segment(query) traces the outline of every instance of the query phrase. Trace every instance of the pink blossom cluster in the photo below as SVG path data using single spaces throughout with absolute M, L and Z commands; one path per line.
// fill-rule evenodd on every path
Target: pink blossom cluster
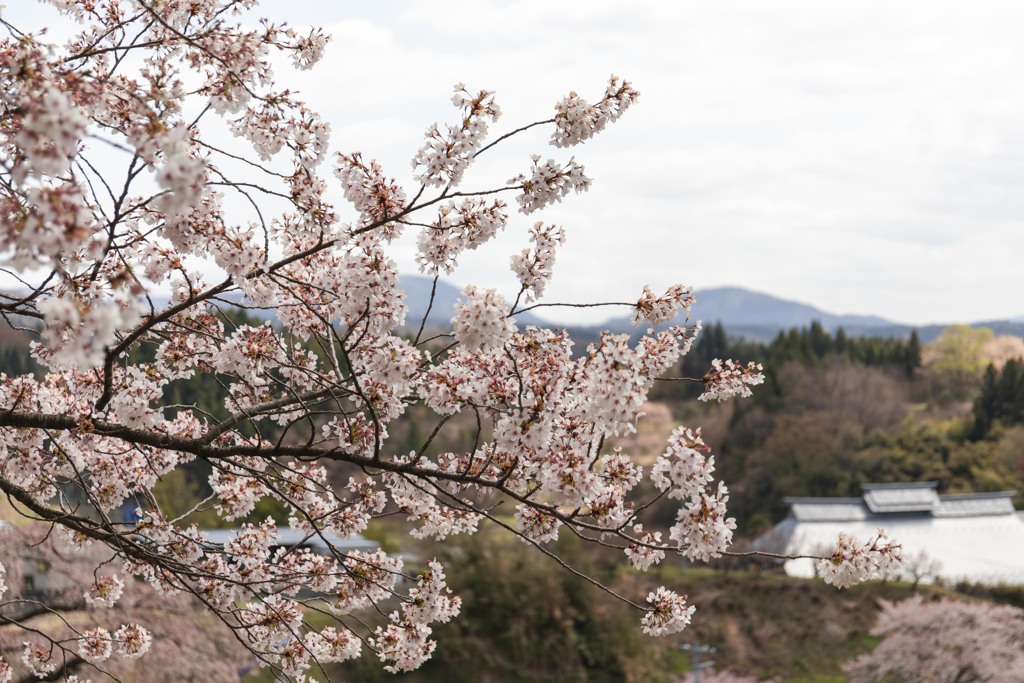
M 700 431 L 679 427 L 670 435 L 668 447 L 651 468 L 650 481 L 670 498 L 682 499 L 683 503 L 678 511 L 675 524 L 669 530 L 670 544 L 662 543 L 660 533 L 654 534 L 635 528 L 637 535 L 626 549 L 627 556 L 635 566 L 644 568 L 663 559 L 665 550 L 669 549 L 680 553 L 693 560 L 707 561 L 721 556 L 731 544 L 732 534 L 736 527 L 735 520 L 727 515 L 728 489 L 722 481 L 713 489 L 714 457 L 701 437 Z
M 155 171 L 156 181 L 162 191 L 154 200 L 153 206 L 163 213 L 172 216 L 187 211 L 196 197 L 201 197 L 206 179 L 206 169 L 201 159 L 197 158 L 187 126 L 180 125 L 169 128 L 156 139 L 147 140 L 146 144 L 154 145 L 161 150 L 162 163 Z
M 500 347 L 510 339 L 515 330 L 515 326 L 509 315 L 509 308 L 499 293 L 494 289 L 479 290 L 474 286 L 470 285 L 461 292 L 466 298 L 465 302 L 455 304 L 455 313 L 451 320 L 455 338 L 464 349 L 487 351 Z
M 897 568 L 901 560 L 902 549 L 900 545 L 886 536 L 884 530 L 879 529 L 875 537 L 866 543 L 841 532 L 836 547 L 830 557 L 821 558 L 818 565 L 819 570 L 826 583 L 834 585 L 838 588 L 846 588 L 858 583 L 873 579 L 885 578 Z
M 527 303 L 538 300 L 542 297 L 547 284 L 552 277 L 557 247 L 565 242 L 565 232 L 560 227 L 539 222 L 529 231 L 530 239 L 534 244 L 533 250 L 525 249 L 511 257 L 510 264 L 521 285 Z
M 460 111 L 460 125 L 447 127 L 443 134 L 436 123 L 426 132 L 426 142 L 412 160 L 415 179 L 429 187 L 458 186 L 464 173 L 480 149 L 488 130 L 488 119 L 495 123 L 502 113 L 494 100 L 494 92 L 483 90 L 472 96 L 462 83 L 456 84 L 452 102 Z
M 709 488 L 693 497 L 687 505 L 679 510 L 676 524 L 670 528 L 670 539 L 678 543 L 682 553 L 693 560 L 707 561 L 721 556 L 731 544 L 733 531 L 736 527 L 735 520 L 727 516 L 728 489 L 721 480 L 715 489 Z
M 89 252 L 96 251 L 90 239 L 97 227 L 81 186 L 69 181 L 27 186 L 22 193 L 11 193 L 0 197 L 0 235 L 3 239 L 5 257 L 15 266 L 30 267 L 40 263 L 49 263 L 59 260 L 63 255 L 82 250 Z
M 639 97 L 639 93 L 632 88 L 631 84 L 613 75 L 610 79 L 603 97 L 596 105 L 590 105 L 573 91 L 555 106 L 556 112 L 555 121 L 556 129 L 551 138 L 551 144 L 557 147 L 567 147 L 586 141 L 605 128 L 608 123 L 616 121 Z
M 629 544 L 624 551 L 631 565 L 636 569 L 644 571 L 661 562 L 665 557 L 665 550 L 663 550 L 662 535 L 661 531 L 651 532 L 645 531 L 642 524 L 638 524 L 633 527 L 633 532 L 637 539 Z
M 748 397 L 752 395 L 750 387 L 764 383 L 763 369 L 762 364 L 751 362 L 744 366 L 732 360 L 713 359 L 712 364 L 712 369 L 703 377 L 704 391 L 697 400 L 706 401 L 715 400 L 721 402 L 735 396 Z
M 515 518 L 517 525 L 525 540 L 543 544 L 556 540 L 562 523 L 557 517 L 545 513 L 525 504 L 518 504 L 516 510 Z
M 680 632 L 688 626 L 695 611 L 695 607 L 687 604 L 686 596 L 682 596 L 662 586 L 647 596 L 647 602 L 649 606 L 642 620 L 642 627 L 644 632 L 652 636 L 662 636 Z
M 4 130 L 3 145 L 16 150 L 16 154 L 5 157 L 4 164 L 15 182 L 22 186 L 64 176 L 68 173 L 88 125 L 87 109 L 81 106 L 85 101 L 75 102 L 82 84 L 77 83 L 74 74 L 62 73 L 53 63 L 49 48 L 26 35 L 15 40 L 7 39 L 0 43 L 0 81 L 3 85 L 0 101 L 14 118 Z
M 140 302 L 126 292 L 114 291 L 104 291 L 94 286 L 83 290 L 56 290 L 48 297 L 39 301 L 37 309 L 47 324 L 43 337 L 48 347 L 45 364 L 58 367 L 68 365 L 87 368 L 99 365 L 104 358 L 108 348 L 115 340 L 119 330 L 138 321 L 141 310 Z
M 45 678 L 55 671 L 58 665 L 56 654 L 53 648 L 49 648 L 42 646 L 24 642 L 21 660 L 31 673 L 33 675 L 39 678 Z M 8 670 L 7 674 L 9 681 L 12 673 Z
M 360 226 L 369 226 L 384 223 L 381 231 L 389 240 L 401 233 L 401 224 L 387 221 L 404 211 L 406 204 L 405 192 L 394 180 L 386 177 L 378 163 L 372 160 L 368 166 L 363 161 L 360 153 L 339 154 L 335 175 L 341 182 L 345 198 L 360 212 Z
M 680 285 L 676 285 L 669 288 L 663 296 L 656 296 L 646 285 L 642 296 L 635 306 L 634 323 L 645 321 L 654 326 L 673 320 L 680 308 L 686 311 L 686 321 L 690 316 L 690 310 L 696 299 L 692 294 L 691 288 Z
M 592 180 L 584 174 L 584 168 L 573 159 L 562 165 L 552 159 L 540 164 L 540 156 L 532 155 L 533 166 L 529 175 L 519 174 L 508 181 L 508 185 L 523 190 L 516 198 L 522 213 L 530 214 L 555 202 L 559 202 L 573 190 L 578 194 L 589 189 Z
M 711 483 L 714 469 L 714 455 L 709 455 L 710 449 L 702 439 L 700 429 L 693 430 L 683 427 L 677 427 L 669 438 L 669 445 L 665 452 L 659 457 L 652 468 L 650 478 L 658 489 L 666 492 L 669 498 L 692 498 L 699 497 L 707 485 Z
M 85 599 L 88 604 L 97 608 L 109 608 L 114 606 L 120 598 L 124 589 L 124 582 L 116 575 L 101 575 L 96 577 L 93 585 L 85 594 Z
M 431 225 L 423 227 L 417 238 L 418 253 L 417 259 L 421 272 L 436 274 L 443 271 L 447 274 L 454 272 L 459 255 L 468 250 L 473 250 L 490 240 L 505 227 L 508 219 L 505 202 L 498 200 L 487 202 L 482 199 L 467 199 L 459 203 L 447 202 L 440 205 L 437 218 Z
M 148 631 L 137 624 L 123 625 L 112 634 L 105 628 L 97 627 L 84 631 L 77 640 L 76 646 L 77 654 L 91 664 L 98 664 L 108 659 L 114 654 L 120 657 L 131 659 L 141 656 L 148 651 L 152 643 L 152 639 Z M 60 656 L 51 648 L 26 642 L 23 644 L 22 661 L 33 675 L 39 678 L 44 678 L 55 672 L 60 664 Z
M 116 644 L 117 655 L 128 658 L 133 658 L 141 656 L 150 648 L 152 639 L 148 631 L 137 624 L 128 624 L 121 627 L 113 634 L 101 627 L 97 627 L 84 632 L 78 641 L 78 651 L 83 658 L 91 663 L 98 663 L 108 659 L 113 653 Z

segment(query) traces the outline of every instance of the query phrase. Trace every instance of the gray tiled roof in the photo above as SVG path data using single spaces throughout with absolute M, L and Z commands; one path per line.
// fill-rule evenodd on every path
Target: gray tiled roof
M 864 493 L 864 500 L 871 511 L 876 513 L 897 512 L 925 512 L 934 510 L 939 504 L 939 497 L 937 493 L 937 482 L 923 482 L 921 483 L 888 485 L 870 484 L 862 486 Z
M 938 565 L 936 576 L 949 581 L 966 580 L 992 584 L 1024 585 L 1024 512 L 1015 512 L 1012 503 L 1013 492 L 937 495 L 935 481 L 915 484 L 865 485 L 862 498 L 787 498 L 792 514 L 758 541 L 766 548 L 792 556 L 828 554 L 842 531 L 866 542 L 881 528 L 903 546 L 904 578 L 913 579 L 916 563 L 936 561 Z M 814 560 L 803 557 L 785 562 L 787 574 L 812 577 L 816 572 Z
M 870 513 L 861 499 L 807 499 L 787 498 L 786 502 L 790 504 L 793 516 L 799 521 L 850 521 L 867 519 Z
M 990 493 L 955 494 L 936 494 L 937 481 L 905 484 L 863 484 L 864 495 L 860 498 L 786 498 L 785 502 L 791 506 L 791 513 L 799 521 L 849 521 L 876 520 L 881 523 L 890 515 L 900 513 L 928 513 L 935 517 L 964 517 L 1014 514 L 1012 499 L 1014 491 Z
M 1003 492 L 1005 493 L 946 495 L 940 496 L 939 506 L 932 512 L 935 517 L 957 517 L 1013 514 L 1015 510 L 1012 503 L 1013 492 Z

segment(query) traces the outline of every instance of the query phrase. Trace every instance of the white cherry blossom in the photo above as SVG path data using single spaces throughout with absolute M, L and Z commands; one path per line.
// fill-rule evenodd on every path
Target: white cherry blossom
M 51 676 L 69 652 L 94 662 L 145 656 L 154 639 L 145 623 L 103 623 L 141 587 L 160 600 L 191 599 L 282 678 L 305 682 L 314 663 L 350 660 L 368 647 L 390 672 L 413 670 L 433 654 L 432 624 L 457 618 L 462 606 L 438 560 L 421 563 L 381 549 L 344 552 L 336 544 L 391 516 L 415 539 L 474 533 L 489 522 L 550 554 L 561 531 L 614 547 L 642 571 L 674 553 L 702 561 L 727 553 L 735 523 L 727 514 L 728 488 L 713 479 L 715 463 L 698 430 L 678 428 L 649 472 L 606 439 L 634 431 L 655 381 L 672 376 L 701 326 L 667 326 L 635 336 L 604 333 L 588 348 L 576 347 L 568 331 L 516 326 L 516 313 L 544 297 L 567 231 L 548 222 L 510 218 L 509 205 L 529 215 L 591 187 L 581 161 L 532 158 L 530 167 L 501 186 L 475 185 L 473 161 L 483 153 L 498 166 L 505 139 L 544 125 L 555 148 L 589 142 L 638 100 L 632 84 L 613 76 L 595 104 L 572 93 L 556 105 L 554 118 L 515 124 L 505 136 L 489 137 L 500 112 L 493 92 L 455 87 L 453 124 L 429 126 L 408 184 L 391 176 L 368 152 L 345 150 L 324 170 L 331 128 L 272 67 L 308 69 L 324 56 L 326 33 L 252 19 L 253 0 L 170 0 L 154 3 L 53 0 L 79 32 L 58 45 L 44 32 L 11 26 L 0 50 L 0 260 L 21 283 L 0 293 L 3 317 L 33 326 L 31 353 L 41 372 L 0 378 L 0 493 L 31 516 L 51 520 L 69 553 L 94 565 L 74 593 L 90 606 L 83 619 L 26 631 L 21 664 L 37 677 Z M 446 330 L 409 317 L 395 256 L 405 251 L 428 276 L 454 275 L 462 257 L 507 230 L 529 243 L 508 261 L 519 285 L 509 293 L 468 284 Z M 884 569 L 898 558 L 898 546 L 880 536 L 867 547 L 844 540 L 822 570 L 837 586 Z M 666 587 L 650 594 L 641 627 L 653 636 L 676 633 L 687 625 L 695 609 Z M 655 327 L 690 314 L 692 290 L 677 284 L 658 296 L 646 287 L 633 308 L 635 320 Z M 701 400 L 747 395 L 764 378 L 759 365 L 715 360 Z M 327 544 L 326 554 L 284 544 L 277 522 L 242 519 L 269 506 L 297 533 Z M 645 529 L 636 517 L 662 494 L 681 506 L 670 529 Z M 172 513 L 163 492 L 180 485 L 187 465 L 207 497 Z M 198 513 L 239 527 L 225 543 L 197 527 Z M 0 566 L 0 595 L 10 600 L 12 577 Z M 332 623 L 312 628 L 305 614 L 313 607 Z M 494 500 L 515 508 L 512 520 L 495 513 Z M 14 675 L 0 659 L 0 683 Z
M 705 391 L 697 398 L 702 401 L 716 400 L 721 402 L 735 396 L 748 397 L 752 394 L 750 387 L 764 383 L 763 367 L 760 363 L 749 362 L 745 367 L 732 360 L 713 359 L 712 368 L 703 379 Z
M 688 626 L 696 608 L 686 603 L 686 596 L 680 596 L 676 593 L 662 586 L 648 595 L 647 601 L 650 606 L 642 620 L 642 627 L 644 632 L 652 636 L 662 636 L 680 632 Z
M 462 291 L 465 301 L 455 304 L 455 314 L 452 318 L 455 338 L 467 350 L 489 351 L 501 346 L 512 337 L 516 327 L 509 316 L 509 308 L 499 293 L 494 289 L 479 290 L 471 284 Z

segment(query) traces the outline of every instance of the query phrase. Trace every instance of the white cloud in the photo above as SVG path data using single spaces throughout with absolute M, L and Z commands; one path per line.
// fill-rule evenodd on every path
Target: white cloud
M 698 288 L 734 284 L 816 304 L 830 311 L 870 313 L 912 323 L 1005 317 L 1024 314 L 1016 293 L 1024 241 L 1024 42 L 1024 3 L 1006 0 L 969 5 L 951 0 L 841 3 L 741 0 L 733 2 L 589 1 L 304 3 L 276 0 L 263 5 L 275 19 L 327 24 L 335 39 L 317 70 L 286 76 L 334 126 L 334 148 L 380 159 L 389 174 L 408 179 L 409 161 L 429 123 L 451 119 L 449 92 L 454 82 L 496 90 L 505 115 L 496 131 L 550 115 L 553 103 L 571 89 L 593 98 L 611 72 L 632 79 L 643 94 L 636 108 L 599 138 L 574 151 L 596 181 L 590 195 L 570 198 L 543 219 L 566 225 L 569 235 L 549 291 L 549 300 L 630 300 L 648 283 L 659 288 L 679 280 Z M 456 281 L 512 288 L 507 256 L 520 248 L 532 215 L 491 248 L 466 258 Z M 480 162 L 479 175 L 499 184 L 525 166 L 529 150 L 562 159 L 570 154 L 546 146 L 543 133 Z M 410 247 L 399 251 L 404 267 L 413 270 Z

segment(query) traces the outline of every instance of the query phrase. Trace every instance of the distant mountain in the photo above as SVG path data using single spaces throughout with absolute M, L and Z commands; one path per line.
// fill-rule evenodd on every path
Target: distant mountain
M 461 289 L 443 280 L 438 279 L 432 305 L 430 305 L 432 289 L 434 285 L 433 278 L 416 275 L 401 275 L 400 280 L 400 288 L 406 292 L 406 303 L 409 309 L 406 318 L 407 326 L 418 326 L 429 306 L 428 324 L 449 329 L 456 302 L 461 299 Z M 517 324 L 521 327 L 525 325 L 550 326 L 550 323 L 528 312 L 516 315 Z
M 896 329 L 904 329 L 907 335 L 911 328 L 874 316 L 852 315 L 839 315 L 825 312 L 811 305 L 737 287 L 723 287 L 696 291 L 697 302 L 692 311 L 692 317 L 708 324 L 720 322 L 732 334 L 755 340 L 768 341 L 782 330 L 807 327 L 816 320 L 831 332 L 842 326 L 847 333 L 857 336 L 877 334 L 876 330 L 893 330 L 893 336 L 897 336 Z M 599 327 L 625 331 L 631 328 L 630 318 L 623 317 L 610 320 Z
M 768 326 L 781 328 L 804 327 L 816 320 L 828 329 L 840 327 L 867 328 L 891 326 L 895 323 L 876 316 L 840 315 L 828 313 L 810 305 L 736 287 L 721 287 L 696 292 L 697 300 L 694 316 L 701 319 L 719 321 L 726 325 Z
M 433 304 L 430 304 L 433 282 L 432 278 L 414 275 L 400 275 L 399 287 L 406 292 L 406 304 L 409 308 L 406 318 L 408 326 L 418 325 L 430 308 L 427 320 L 428 324 L 449 328 L 455 304 L 460 296 L 460 289 L 442 280 L 437 281 Z
M 877 316 L 831 314 L 811 305 L 737 287 L 721 287 L 698 291 L 693 317 L 709 324 L 720 321 L 730 334 L 756 341 L 769 341 L 784 329 L 808 327 L 815 320 L 832 332 L 841 327 L 850 336 L 905 337 L 916 328 L 923 343 L 934 341 L 946 326 L 942 324 L 917 327 L 893 322 Z M 401 275 L 400 286 L 406 293 L 407 325 L 416 328 L 427 311 L 434 279 L 418 275 Z M 427 322 L 431 326 L 449 329 L 455 303 L 461 298 L 461 288 L 439 278 Z M 642 330 L 631 323 L 631 317 L 624 316 L 591 326 L 570 326 L 579 348 L 585 348 L 586 343 L 597 339 L 599 330 L 608 329 L 617 332 L 637 333 Z M 989 327 L 997 334 L 1024 336 L 1024 317 L 1018 320 L 975 323 L 972 327 Z M 547 321 L 528 312 L 515 316 L 519 326 L 532 325 L 558 326 L 558 321 Z M 270 311 L 250 311 L 259 316 L 275 318 Z
M 406 302 L 408 309 L 406 320 L 409 327 L 418 327 L 430 304 L 433 278 L 416 275 L 402 275 L 398 285 L 406 294 Z M 438 280 L 433 303 L 430 309 L 427 321 L 428 325 L 450 329 L 450 320 L 454 311 L 454 305 L 461 297 L 461 289 L 443 280 Z M 257 319 L 277 322 L 276 314 L 273 310 L 253 308 L 248 308 L 248 313 Z M 531 313 L 525 313 L 515 316 L 519 325 L 551 325 Z M 220 297 L 234 303 L 241 303 L 244 297 L 236 291 Z M 152 300 L 158 309 L 169 305 L 169 297 L 155 296 Z
M 942 324 L 914 326 L 893 322 L 877 316 L 842 315 L 825 312 L 811 305 L 737 287 L 721 287 L 697 291 L 693 317 L 702 320 L 705 325 L 721 322 L 730 335 L 757 341 L 769 341 L 783 330 L 806 327 L 816 320 L 832 333 L 841 326 L 848 336 L 905 337 L 916 329 L 922 342 L 927 343 L 935 340 L 947 325 Z M 434 279 L 418 275 L 401 275 L 400 286 L 406 293 L 408 327 L 417 327 L 427 311 Z M 455 303 L 461 298 L 460 288 L 444 280 L 438 280 L 433 302 L 427 321 L 430 326 L 449 329 Z M 569 325 L 580 349 L 585 347 L 586 343 L 597 339 L 601 330 L 635 334 L 643 330 L 633 325 L 629 315 L 608 320 L 600 325 Z M 1013 319 L 972 323 L 972 328 L 988 327 L 997 335 L 1011 335 L 1024 337 L 1024 315 Z M 559 321 L 547 321 L 528 312 L 515 316 L 519 325 L 559 326 Z M 0 348 L 24 344 L 22 335 L 12 335 L 0 329 Z M 249 313 L 258 318 L 276 321 L 276 315 L 270 310 L 249 309 Z M 153 297 L 157 309 L 167 305 L 167 297 Z M 228 300 L 240 301 L 239 294 L 225 295 Z

